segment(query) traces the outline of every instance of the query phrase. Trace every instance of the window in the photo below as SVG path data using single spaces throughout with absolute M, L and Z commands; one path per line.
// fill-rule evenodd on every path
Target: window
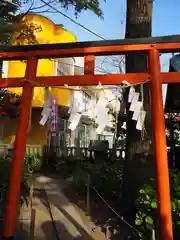
M 79 133 L 80 137 L 79 135 L 80 141 L 80 147 L 86 147 L 86 126 L 84 125 L 79 125 Z
M 85 92 L 83 92 L 83 99 L 84 109 L 87 110 L 88 104 L 91 99 L 91 97 Z
M 65 119 L 61 119 L 60 117 L 59 126 L 59 131 L 57 140 L 60 147 L 65 147 L 66 145 L 66 133 L 67 121 Z
M 56 72 L 57 76 L 72 75 L 74 75 L 74 62 L 73 58 L 63 58 L 55 60 L 57 61 L 56 68 Z
M 66 127 L 66 120 L 64 119 L 60 119 L 59 126 L 59 130 L 60 132 L 64 132 Z

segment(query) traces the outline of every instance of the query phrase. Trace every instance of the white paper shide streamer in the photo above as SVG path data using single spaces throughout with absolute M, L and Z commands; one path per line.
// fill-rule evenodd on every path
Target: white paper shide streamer
M 41 113 L 42 118 L 41 119 L 39 123 L 44 126 L 46 123 L 48 119 L 50 114 L 51 102 L 52 99 L 51 98 L 50 92 L 49 92 L 48 88 L 45 88 L 44 91 L 44 107 Z
M 114 105 L 116 110 L 116 111 L 120 111 L 121 108 L 119 100 L 117 102 L 116 98 L 120 99 L 121 92 L 114 93 L 116 92 L 107 91 L 105 92 L 101 85 L 98 85 L 98 88 L 100 88 L 100 92 L 98 101 L 96 103 L 96 99 L 91 98 L 86 106 L 85 110 L 85 105 L 83 101 L 83 93 L 80 89 L 80 87 L 77 87 L 76 91 L 71 92 L 69 98 L 69 111 L 70 115 L 69 120 L 69 129 L 73 131 L 75 130 L 79 123 L 82 115 L 88 116 L 90 119 L 94 119 L 97 125 L 96 134 L 102 134 L 106 127 L 106 126 L 110 126 L 110 120 L 108 114 L 108 107 L 110 103 L 114 110 Z M 135 92 L 135 87 L 131 86 L 129 91 L 128 102 L 130 105 L 129 111 L 133 112 L 132 119 L 137 122 L 136 129 L 141 131 L 143 128 L 146 115 L 146 111 L 144 111 L 143 106 L 143 102 L 139 101 L 140 93 Z M 52 100 L 53 98 L 50 93 L 48 88 L 44 88 L 44 106 L 41 115 L 42 117 L 40 121 L 40 125 L 45 125 L 50 115 Z M 130 84 L 124 81 L 123 84 L 128 85 Z
M 72 106 L 69 120 L 70 123 L 69 128 L 70 130 L 74 131 L 79 123 L 80 119 L 81 119 L 82 111 L 84 110 L 83 107 L 83 103 L 82 105 L 83 100 L 83 96 L 81 91 L 74 91 L 72 98 L 73 98 L 72 102 Z M 77 90 L 79 89 L 78 87 Z
M 138 118 L 136 126 L 136 129 L 141 130 L 143 129 L 145 117 L 146 115 L 146 111 L 142 110 L 141 110 L 139 115 Z
M 97 113 L 96 118 L 95 120 L 98 125 L 97 129 L 96 130 L 97 134 L 101 134 L 104 130 L 106 126 L 107 124 L 108 126 L 108 110 L 107 106 L 108 102 L 108 99 L 102 96 L 101 96 L 98 101 L 96 107 L 96 109 Z
M 128 101 L 130 104 L 130 108 L 129 110 L 133 112 L 133 114 L 132 119 L 136 121 L 137 121 L 136 128 L 136 129 L 141 131 L 143 129 L 146 113 L 146 111 L 144 111 L 143 106 L 143 102 L 139 100 L 140 93 L 137 93 L 134 88 L 135 87 L 131 87 L 129 92 Z

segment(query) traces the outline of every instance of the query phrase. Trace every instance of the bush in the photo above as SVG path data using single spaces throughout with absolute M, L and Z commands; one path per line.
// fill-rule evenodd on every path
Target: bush
M 24 164 L 24 171 L 25 175 L 27 173 L 32 174 L 33 172 L 37 172 L 41 170 L 42 166 L 42 161 L 40 156 L 39 155 L 31 154 L 27 154 L 25 155 Z
M 78 160 L 77 162 L 74 158 L 64 157 L 56 157 L 54 167 L 53 165 L 54 169 L 54 170 L 63 175 L 68 175 L 72 173 L 74 171 L 78 164 Z
M 26 201 L 29 195 L 29 188 L 27 182 L 28 178 L 34 173 L 32 172 L 38 171 L 41 167 L 41 162 L 39 157 L 34 155 L 27 155 L 25 156 L 24 167 L 24 171 L 21 183 L 21 187 L 20 204 L 22 204 Z M 3 217 L 4 215 L 5 208 L 8 190 L 9 176 L 10 176 L 11 164 L 12 160 L 10 156 L 6 156 L 4 159 L 0 159 L 0 217 Z
M 0 162 L 0 217 L 3 217 L 4 213 L 5 207 L 6 198 L 8 189 L 8 185 L 10 173 L 11 159 L 12 158 L 6 157 L 5 159 L 1 159 Z
M 121 188 L 123 177 L 122 167 L 122 163 L 120 161 L 116 161 L 112 163 L 104 162 L 99 163 L 95 164 L 92 164 L 86 161 L 82 161 L 78 166 L 78 168 L 74 177 L 74 180 L 77 185 L 86 185 L 87 183 L 87 175 L 90 174 L 91 178 L 91 184 L 99 191 L 100 191 L 104 198 L 112 199 L 112 200 L 116 199 L 117 203 L 120 200 L 121 196 Z
M 150 230 L 155 229 L 157 233 L 159 232 L 158 211 L 157 200 L 156 195 L 155 180 L 153 179 L 152 178 L 151 183 L 152 184 L 146 185 L 145 184 L 143 188 L 139 190 L 139 195 L 136 202 L 137 204 L 137 208 L 136 219 L 135 224 L 140 228 L 142 232 L 146 235 Z M 180 230 L 180 172 L 176 170 L 171 170 L 170 173 L 170 180 L 171 196 L 171 200 L 172 214 L 173 224 L 174 234 L 179 236 Z

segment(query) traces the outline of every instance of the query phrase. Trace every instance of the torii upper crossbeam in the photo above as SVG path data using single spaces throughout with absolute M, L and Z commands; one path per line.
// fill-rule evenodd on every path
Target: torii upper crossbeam
M 154 143 L 156 160 L 157 178 L 157 187 L 160 217 L 161 237 L 162 240 L 172 240 L 173 238 L 171 213 L 170 194 L 166 145 L 163 103 L 162 98 L 162 83 L 174 83 L 180 82 L 180 73 L 160 73 L 160 64 L 159 53 L 176 52 L 180 51 L 180 35 L 177 36 L 172 36 L 152 38 L 105 41 L 61 44 L 38 45 L 24 46 L 0 46 L 0 60 L 27 60 L 26 72 L 24 78 L 0 78 L 0 88 L 15 87 L 23 87 L 23 91 L 17 132 L 13 157 L 7 204 L 4 222 L 3 239 L 13 239 L 15 229 L 20 189 L 20 183 L 23 169 L 24 153 L 25 155 L 27 131 L 30 115 L 31 103 L 33 95 L 33 87 L 42 85 L 51 86 L 62 86 L 66 84 L 70 86 L 74 85 L 96 85 L 100 82 L 106 85 L 119 85 L 124 79 L 132 84 L 143 84 L 149 79 L 151 86 L 151 99 L 153 118 L 153 123 Z M 100 56 L 115 55 L 136 53 L 137 52 L 143 52 L 147 54 L 148 60 L 148 72 L 144 73 L 131 74 L 99 75 L 95 75 L 94 70 L 94 56 Z M 36 77 L 38 59 L 68 57 L 76 57 L 79 56 L 85 56 L 84 76 L 62 76 Z

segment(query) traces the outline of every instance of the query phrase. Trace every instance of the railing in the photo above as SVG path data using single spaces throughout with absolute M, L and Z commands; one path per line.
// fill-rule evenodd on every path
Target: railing
M 26 145 L 26 154 L 36 154 L 40 156 L 43 156 L 43 146 L 41 145 Z M 0 155 L 1 157 L 5 156 L 11 151 L 13 150 L 11 149 L 9 144 L 0 144 Z
M 1 158 L 5 157 L 8 153 L 9 145 L 7 144 L 0 144 L 0 156 Z
M 59 147 L 45 147 L 45 154 L 46 156 L 52 153 L 53 154 L 57 157 L 66 157 L 79 158 L 86 159 L 90 158 L 90 157 L 94 159 L 95 157 L 95 151 L 91 150 L 90 150 L 86 147 L 76 148 L 78 147 L 67 147 L 63 148 Z M 112 149 L 108 149 L 107 152 L 107 157 L 113 156 L 116 160 L 121 159 L 125 159 L 125 149 L 116 149 L 114 152 Z
M 44 149 L 43 145 L 26 145 L 26 154 L 33 154 L 38 155 L 42 157 L 44 153 Z
M 95 152 L 88 149 L 89 148 L 84 147 L 80 148 L 74 147 L 64 147 L 66 148 L 58 147 L 51 147 L 40 145 L 26 145 L 26 154 L 34 154 L 38 155 L 42 157 L 47 157 L 52 154 L 54 153 L 56 157 L 66 157 L 79 158 L 86 159 L 90 158 L 90 157 L 94 159 L 95 157 Z M 125 149 L 116 149 L 114 152 L 112 149 L 108 149 L 107 152 L 107 156 L 109 157 L 113 155 L 114 158 L 118 160 L 119 159 L 125 159 Z M 9 144 L 0 144 L 0 156 L 6 156 L 8 153 L 10 149 L 9 148 Z

